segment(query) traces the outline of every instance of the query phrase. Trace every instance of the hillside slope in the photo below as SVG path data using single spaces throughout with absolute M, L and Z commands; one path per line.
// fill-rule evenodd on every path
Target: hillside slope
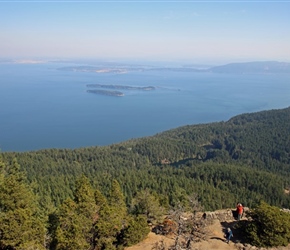
M 170 130 L 148 139 L 148 143 L 142 143 L 147 146 L 146 151 L 141 153 L 149 154 L 152 162 L 161 162 L 162 158 L 166 158 L 170 162 L 177 162 L 183 153 L 182 161 L 186 160 L 186 156 L 190 159 L 192 158 L 204 161 L 227 162 L 235 162 L 242 163 L 257 168 L 284 175 L 289 175 L 290 153 L 290 108 L 266 111 L 239 115 L 230 119 L 229 121 L 225 122 L 185 126 Z M 153 151 L 149 146 L 154 143 L 158 144 L 158 150 Z
M 128 207 L 136 194 L 141 190 L 148 189 L 155 193 L 165 206 L 173 206 L 192 193 L 196 193 L 205 209 L 212 210 L 233 206 L 239 200 L 249 207 L 262 199 L 270 204 L 282 207 L 290 207 L 289 191 L 290 187 L 290 108 L 285 109 L 266 111 L 236 116 L 226 122 L 184 126 L 161 133 L 154 136 L 136 139 L 104 147 L 91 147 L 72 150 L 66 149 L 52 149 L 21 153 L 0 153 L 4 160 L 10 162 L 15 158 L 27 173 L 30 182 L 36 183 L 36 190 L 41 197 L 42 202 L 45 207 L 57 206 L 68 197 L 72 197 L 76 179 L 83 174 L 89 178 L 94 186 L 99 188 L 104 195 L 108 194 L 112 180 L 116 178 L 122 187 Z

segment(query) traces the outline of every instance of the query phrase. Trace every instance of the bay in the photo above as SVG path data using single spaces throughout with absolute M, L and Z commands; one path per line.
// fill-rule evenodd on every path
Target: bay
M 68 65 L 59 63 L 31 64 L 17 64 L 1 63 L 0 68 L 0 148 L 2 152 L 11 151 L 27 151 L 51 148 L 73 148 L 108 145 L 130 139 L 153 135 L 160 132 L 185 125 L 224 121 L 238 114 L 271 109 L 275 109 L 288 107 L 290 103 L 290 74 L 223 74 L 204 72 L 177 72 L 160 70 L 152 71 L 139 71 L 123 74 L 65 71 L 57 69 Z M 121 97 L 107 96 L 87 93 L 87 84 L 108 84 L 132 86 L 153 86 L 157 89 L 152 91 L 122 90 L 125 95 Z

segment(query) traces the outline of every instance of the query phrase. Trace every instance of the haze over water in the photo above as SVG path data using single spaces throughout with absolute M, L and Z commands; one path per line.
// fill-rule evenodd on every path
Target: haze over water
M 120 0 L 108 1 L 94 0 L 90 1 L 18 0 L 0 1 L 0 150 L 5 151 L 22 151 L 49 148 L 73 148 L 98 145 L 106 145 L 138 137 L 149 136 L 178 126 L 227 120 L 231 117 L 238 114 L 289 106 L 289 75 L 264 74 L 254 75 L 246 75 L 161 71 L 130 72 L 125 74 L 62 71 L 57 68 L 71 65 L 59 61 L 74 62 L 76 58 L 84 58 L 81 64 L 79 60 L 72 66 L 89 65 L 88 60 L 135 62 L 156 62 L 175 63 L 180 65 L 191 64 L 221 65 L 234 62 L 271 61 L 290 62 L 290 28 L 289 1 L 249 1 L 245 0 L 219 1 L 168 1 Z M 122 90 L 126 96 L 116 97 L 87 93 L 87 84 L 114 84 L 134 86 L 156 86 L 155 91 Z M 30 64 L 45 59 L 51 63 Z M 21 64 L 8 63 L 16 60 Z
M 125 74 L 64 71 L 57 69 L 69 65 L 58 63 L 32 64 L 9 64 L 1 63 L 0 68 L 0 115 L 1 119 L 0 128 L 0 145 L 1 151 L 26 151 L 50 148 L 73 148 L 102 145 L 107 145 L 138 137 L 149 136 L 170 129 L 185 125 L 223 121 L 241 113 L 289 107 L 290 79 L 290 74 L 241 74 L 237 75 L 229 74 L 159 71 L 130 72 Z M 157 88 L 152 91 L 122 90 L 126 96 L 118 97 L 87 93 L 87 84 L 108 84 L 132 86 L 153 86 Z

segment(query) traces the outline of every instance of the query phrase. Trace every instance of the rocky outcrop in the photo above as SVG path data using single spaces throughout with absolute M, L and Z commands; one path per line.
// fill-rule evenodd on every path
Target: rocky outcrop
M 206 216 L 206 219 L 210 221 L 218 220 L 224 228 L 224 225 L 234 225 L 232 224 L 236 222 L 235 213 L 235 209 L 226 209 L 224 210 L 219 210 L 211 212 L 205 212 Z M 239 233 L 238 231 L 234 232 L 234 241 L 233 239 L 234 245 L 234 249 L 243 250 L 290 250 L 290 245 L 289 245 L 285 247 L 279 246 L 281 247 L 266 248 L 253 246 L 249 244 L 245 243 L 242 243 L 239 239 Z M 289 214 L 290 210 L 288 209 L 281 209 L 281 211 L 288 212 Z M 245 207 L 243 211 L 249 211 L 249 208 Z M 242 218 L 245 219 L 245 217 Z
M 205 212 L 207 220 L 216 219 L 220 221 L 220 222 L 229 221 L 235 220 L 237 216 L 236 215 L 236 209 L 232 208 L 234 209 L 229 209 L 219 210 L 211 212 L 212 211 Z M 245 212 L 249 210 L 249 208 L 245 207 L 244 210 Z

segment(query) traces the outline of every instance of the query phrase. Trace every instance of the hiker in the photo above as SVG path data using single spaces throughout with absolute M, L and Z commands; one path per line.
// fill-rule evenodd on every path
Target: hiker
M 225 242 L 229 244 L 229 242 L 231 238 L 232 236 L 233 238 L 233 233 L 231 229 L 229 228 L 227 228 L 227 231 L 225 235 L 226 239 Z
M 240 221 L 243 215 L 244 209 L 241 203 L 238 203 L 237 206 L 237 220 Z

